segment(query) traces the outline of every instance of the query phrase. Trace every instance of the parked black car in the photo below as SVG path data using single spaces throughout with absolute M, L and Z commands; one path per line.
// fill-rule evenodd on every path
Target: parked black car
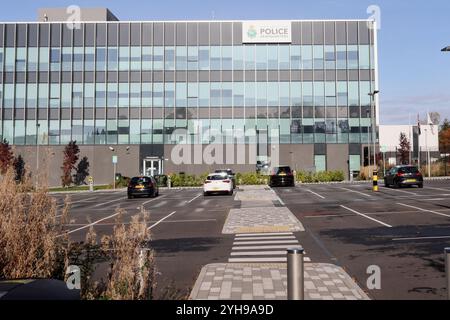
M 236 182 L 235 175 L 231 169 L 219 169 L 215 170 L 215 173 L 223 174 L 227 175 L 230 180 L 232 181 L 233 185 L 233 189 L 237 188 L 236 187 Z
M 140 196 L 157 197 L 159 194 L 159 188 L 157 182 L 153 177 L 145 176 L 141 176 L 139 177 L 133 177 L 128 185 L 127 193 L 128 195 L 128 199 L 131 199 L 136 196 Z
M 281 186 L 291 186 L 291 187 L 295 186 L 295 182 L 294 175 L 290 167 L 288 166 L 281 166 L 279 167 L 274 167 L 270 176 L 269 183 L 270 187 Z
M 399 188 L 403 186 L 407 186 L 416 185 L 420 188 L 423 188 L 423 177 L 417 167 L 409 165 L 399 165 L 401 166 L 396 166 L 390 169 L 386 174 L 384 178 L 384 183 L 386 187 L 393 186 Z

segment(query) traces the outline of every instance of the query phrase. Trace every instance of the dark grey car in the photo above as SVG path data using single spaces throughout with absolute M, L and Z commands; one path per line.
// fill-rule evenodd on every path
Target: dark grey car
M 416 185 L 420 188 L 423 188 L 423 177 L 422 175 L 416 166 L 406 165 L 399 165 L 401 166 L 396 166 L 390 169 L 386 174 L 384 178 L 384 183 L 386 187 L 393 186 L 399 188 L 403 186 L 409 186 Z

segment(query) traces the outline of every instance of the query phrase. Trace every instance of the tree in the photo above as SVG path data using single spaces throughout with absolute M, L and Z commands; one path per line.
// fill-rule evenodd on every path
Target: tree
M 446 117 L 446 120 L 445 118 L 441 127 L 441 131 L 444 131 L 450 129 L 450 122 Z
M 410 143 L 404 132 L 400 133 L 400 142 L 398 151 L 400 158 L 400 163 L 403 164 L 408 164 L 409 160 L 410 149 L 411 149 Z
M 78 160 L 79 158 L 78 153 L 79 155 L 80 150 L 76 143 L 76 141 L 70 141 L 66 146 L 64 150 L 64 156 L 63 165 L 61 168 L 63 172 L 63 174 L 61 177 L 62 185 L 63 187 L 72 185 L 72 170 L 75 169 L 75 164 Z
M 4 140 L 0 142 L 0 174 L 5 174 L 9 167 L 13 164 L 14 158 L 14 156 L 11 147 L 6 139 L 4 139 Z
M 76 173 L 73 177 L 74 181 L 75 184 L 78 185 L 85 184 L 85 180 L 86 178 L 89 174 L 89 165 L 90 165 L 87 157 L 85 155 L 80 161 L 77 166 Z
M 22 156 L 20 154 L 14 161 L 15 179 L 18 182 L 23 182 L 23 180 L 25 176 L 26 171 L 25 166 L 25 162 Z
M 450 127 L 446 128 L 443 127 L 440 131 L 439 134 L 439 149 L 441 153 L 450 153 Z M 445 126 L 445 121 L 444 124 Z

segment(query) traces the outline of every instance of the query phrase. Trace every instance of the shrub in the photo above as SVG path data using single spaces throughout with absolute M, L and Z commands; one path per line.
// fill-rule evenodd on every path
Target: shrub
M 296 175 L 296 180 L 299 182 L 305 183 L 328 182 L 338 182 L 343 181 L 345 180 L 345 176 L 343 172 L 341 171 L 322 171 L 314 173 L 302 171 L 298 171 Z

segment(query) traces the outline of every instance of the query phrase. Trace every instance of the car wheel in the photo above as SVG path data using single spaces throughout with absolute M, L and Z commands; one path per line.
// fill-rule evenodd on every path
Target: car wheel
M 228 195 L 232 196 L 233 194 L 233 190 L 230 190 L 228 193 Z
M 395 182 L 395 187 L 399 189 L 400 187 L 401 189 L 401 185 L 400 182 Z
M 423 188 L 423 183 L 419 184 L 418 185 L 419 188 Z
M 128 195 L 128 199 L 133 199 L 133 196 L 132 195 Z
M 207 192 L 203 192 L 204 197 L 205 196 L 208 196 L 210 194 Z

